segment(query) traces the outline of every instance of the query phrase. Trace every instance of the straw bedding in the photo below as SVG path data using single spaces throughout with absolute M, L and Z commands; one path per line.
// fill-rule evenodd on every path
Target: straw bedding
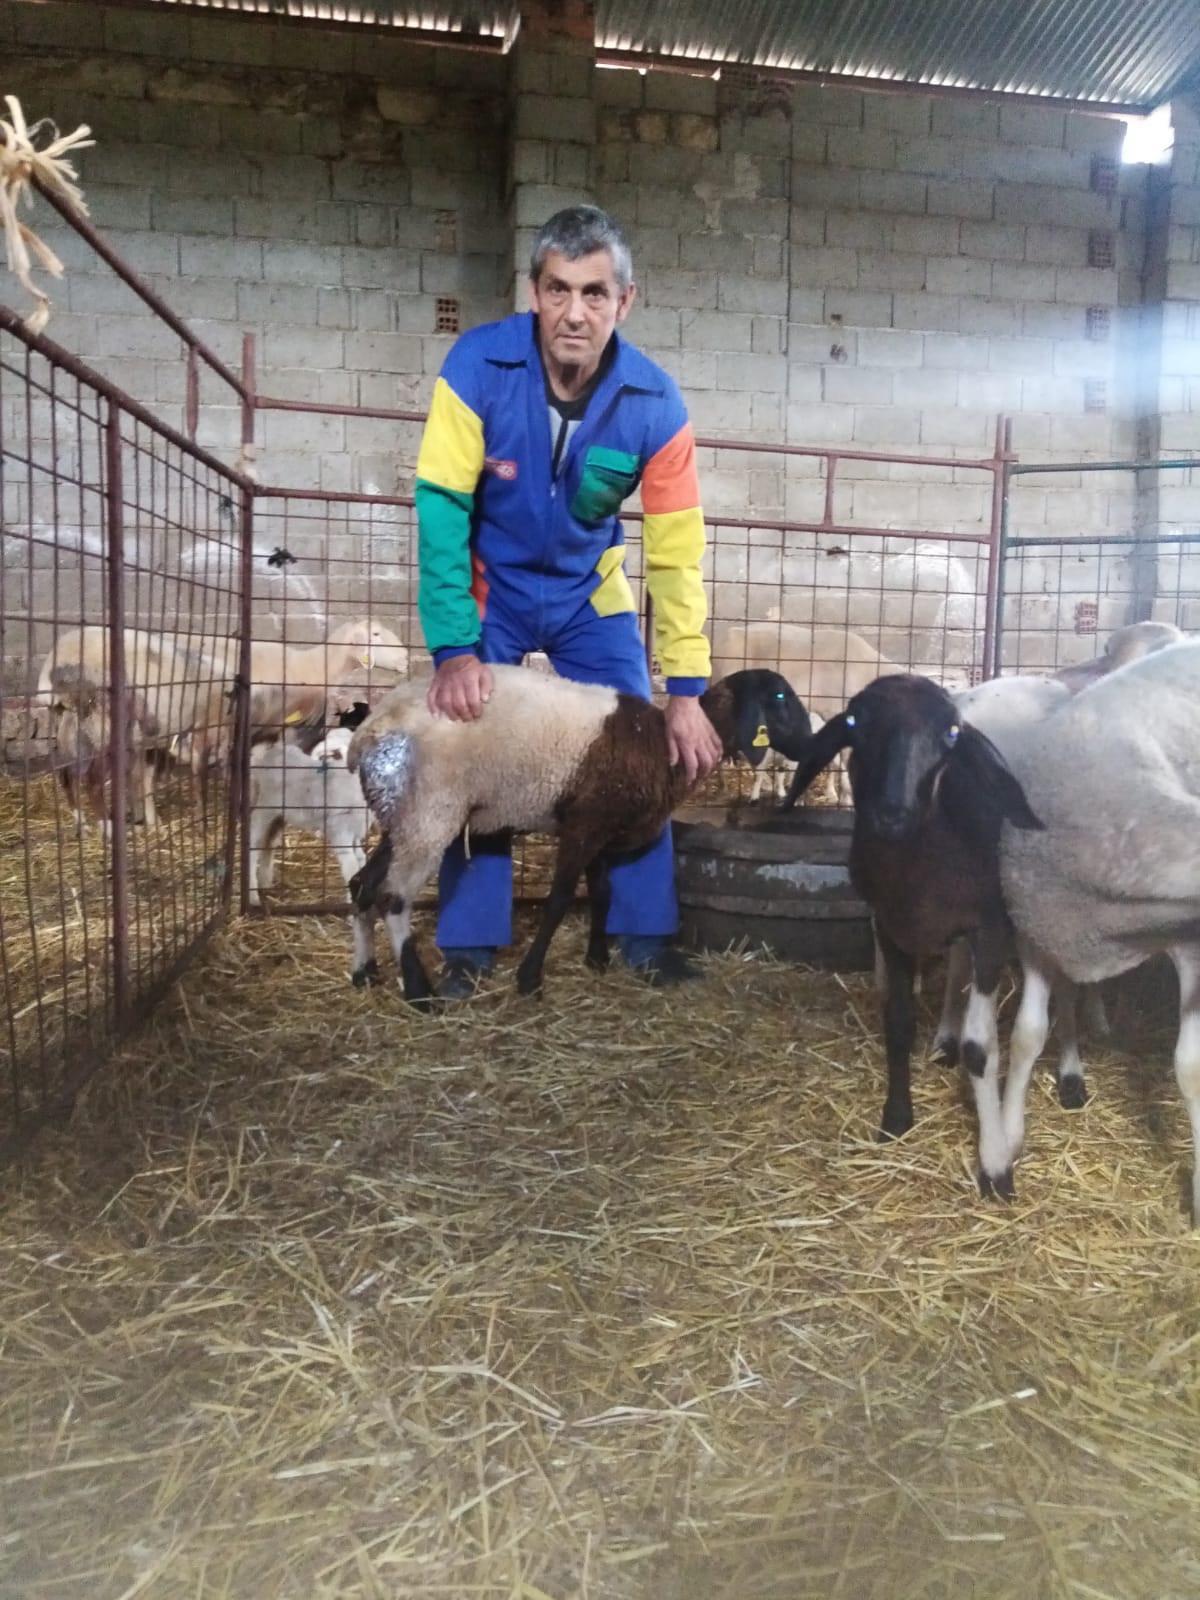
M 27 1169 L 6 1175 L 0 1248 L 0 1593 L 25 1596 L 504 1597 L 508 1600 L 1003 1596 L 1192 1598 L 1199 1592 L 1200 1246 L 1180 1211 L 1190 1146 L 1159 1034 L 1135 1056 L 1094 1055 L 1092 1104 L 1066 1114 L 1040 1078 L 1016 1205 L 998 1210 L 975 1197 L 969 1170 L 973 1130 L 955 1077 L 931 1065 L 919 1074 L 917 1128 L 897 1147 L 874 1144 L 882 1070 L 869 980 L 801 972 L 755 956 L 708 957 L 703 985 L 675 995 L 649 992 L 625 973 L 584 974 L 580 927 L 563 929 L 540 1004 L 518 1001 L 506 975 L 453 1015 L 414 1017 L 391 988 L 357 995 L 346 986 L 346 930 L 335 921 L 269 919 L 234 925 L 85 1095 L 70 1129 L 44 1138 Z

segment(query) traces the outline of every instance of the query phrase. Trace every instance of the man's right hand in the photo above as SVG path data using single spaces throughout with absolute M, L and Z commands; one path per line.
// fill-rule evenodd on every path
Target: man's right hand
M 433 716 L 445 716 L 451 720 L 464 721 L 477 719 L 492 693 L 493 677 L 490 668 L 473 654 L 450 657 L 436 669 L 427 696 L 427 705 Z

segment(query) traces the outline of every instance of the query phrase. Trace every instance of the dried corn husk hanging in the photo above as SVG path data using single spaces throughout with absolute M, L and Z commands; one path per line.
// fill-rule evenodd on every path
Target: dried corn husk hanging
M 33 177 L 60 195 L 86 216 L 87 208 L 76 180 L 77 174 L 66 153 L 93 145 L 88 125 L 82 125 L 69 135 L 59 135 L 55 126 L 46 119 L 29 128 L 17 97 L 5 95 L 10 121 L 0 117 L 0 225 L 5 239 L 7 266 L 36 304 L 24 323 L 33 334 L 43 330 L 50 316 L 50 297 L 31 279 L 34 261 L 54 277 L 62 277 L 63 263 L 32 229 L 20 222 L 16 212 L 22 198 L 30 205 Z M 33 141 L 44 128 L 55 135 L 43 149 L 37 149 Z

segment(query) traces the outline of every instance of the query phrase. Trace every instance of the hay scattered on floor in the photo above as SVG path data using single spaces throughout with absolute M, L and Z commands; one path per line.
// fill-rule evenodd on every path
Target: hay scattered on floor
M 3 985 L 7 1014 L 0 1027 L 0 1079 L 7 1093 L 15 1056 L 25 1113 L 56 1098 L 62 1083 L 85 1051 L 100 1050 L 112 1027 L 112 975 L 109 969 L 113 921 L 111 844 L 94 825 L 80 830 L 56 778 L 46 773 L 23 781 L 10 771 L 0 777 L 0 930 Z M 225 874 L 225 789 L 215 784 L 205 809 L 188 779 L 173 773 L 161 776 L 157 787 L 161 824 L 154 832 L 131 824 L 128 833 L 128 946 L 132 1002 L 155 985 L 220 912 Z M 0 1112 L 0 1135 L 9 1130 L 9 1103 Z
M 1196 1518 L 1200 1424 L 1200 1245 L 1180 1210 L 1190 1143 L 1164 1054 L 1096 1058 L 1087 1110 L 1062 1112 L 1044 1075 L 1035 1087 L 1018 1203 L 998 1210 L 973 1192 L 971 1120 L 955 1077 L 931 1065 L 919 1071 L 917 1128 L 897 1147 L 874 1143 L 883 1079 L 870 984 L 734 955 L 707 959 L 704 985 L 671 995 L 647 991 L 627 974 L 584 975 L 577 925 L 554 947 L 542 1003 L 520 1002 L 503 978 L 453 1015 L 416 1018 L 392 989 L 350 991 L 344 927 L 314 919 L 240 924 L 206 956 L 147 1032 L 94 1081 L 69 1131 L 44 1138 L 29 1170 L 7 1176 L 0 1250 L 0 1592 L 32 1597 L 504 1597 L 508 1600 L 1022 1596 L 1184 1599 L 1200 1592 Z

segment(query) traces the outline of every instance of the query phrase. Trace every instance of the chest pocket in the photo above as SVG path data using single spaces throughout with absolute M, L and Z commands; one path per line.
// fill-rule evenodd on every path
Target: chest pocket
M 571 516 L 583 524 L 597 524 L 616 514 L 622 503 L 635 489 L 638 476 L 638 457 L 628 453 L 593 445 L 586 453 L 581 479 L 570 505 Z

